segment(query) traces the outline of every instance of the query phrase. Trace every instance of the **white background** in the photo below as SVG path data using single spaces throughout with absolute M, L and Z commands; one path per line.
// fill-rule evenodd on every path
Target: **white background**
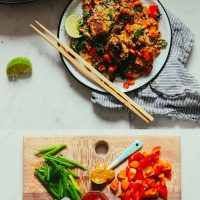
M 183 200 L 200 200 L 200 195 L 199 191 L 200 179 L 199 171 L 200 161 L 200 147 L 199 143 L 200 139 L 200 130 L 193 130 L 199 128 L 199 124 L 189 122 L 171 121 L 167 119 L 156 119 L 154 123 L 148 126 L 143 123 L 134 117 L 129 115 L 124 111 L 115 111 L 107 109 L 94 105 L 90 102 L 90 90 L 84 87 L 71 77 L 64 67 L 57 52 L 31 30 L 29 25 L 34 19 L 38 19 L 48 27 L 55 33 L 61 13 L 67 1 L 61 0 L 41 0 L 34 3 L 15 6 L 10 6 L 0 5 L 0 130 L 0 168 L 0 199 L 5 200 L 18 200 L 22 199 L 22 160 L 23 148 L 22 143 L 23 135 L 32 134 L 84 134 L 100 134 L 101 129 L 106 129 L 101 133 L 114 134 L 125 134 L 144 133 L 144 131 L 134 130 L 136 128 L 169 128 L 174 130 L 147 130 L 145 133 L 157 134 L 161 134 L 165 133 L 169 134 L 179 133 L 182 137 L 182 182 Z M 199 24 L 200 18 L 199 10 L 200 0 L 194 0 L 191 2 L 184 0 L 163 0 L 163 4 L 177 15 L 190 27 L 195 34 L 196 40 L 191 57 L 187 66 L 189 70 L 196 78 L 200 83 L 200 72 L 199 68 L 200 58 L 200 28 Z M 31 59 L 33 66 L 33 74 L 31 78 L 27 79 L 19 80 L 15 82 L 8 82 L 6 75 L 6 65 L 11 58 L 22 55 L 27 56 Z M 176 130 L 174 129 L 181 129 L 192 128 L 189 130 Z M 65 129 L 65 131 L 57 131 L 54 129 Z M 73 129 L 80 129 L 76 131 L 69 131 Z M 88 131 L 96 129 L 99 131 Z M 110 131 L 114 128 L 117 131 Z

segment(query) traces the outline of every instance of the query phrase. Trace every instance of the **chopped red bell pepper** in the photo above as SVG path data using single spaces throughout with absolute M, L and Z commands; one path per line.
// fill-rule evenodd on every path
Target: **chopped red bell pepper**
M 133 168 L 129 168 L 127 174 L 128 172 L 128 180 L 131 181 L 133 180 L 135 176 L 137 171 L 135 171 L 137 170 Z
M 103 57 L 106 62 L 110 63 L 111 62 L 111 58 L 109 54 L 104 54 L 104 56 Z
M 91 11 L 92 10 L 92 6 L 90 5 L 86 5 L 84 10 L 87 12 Z
M 133 161 L 128 165 L 132 168 L 136 168 L 135 169 L 138 167 L 139 163 L 138 161 Z
M 157 196 L 158 189 L 156 188 L 151 188 L 145 191 L 145 196 L 148 198 L 158 197 Z
M 156 18 L 158 16 L 159 12 L 158 5 L 150 5 L 149 8 L 149 17 Z
M 111 183 L 110 188 L 113 192 L 117 192 L 119 185 L 119 181 L 116 179 Z
M 128 89 L 130 85 L 128 81 L 126 81 L 125 83 L 124 81 L 123 88 Z
M 132 155 L 128 159 L 128 165 L 125 170 L 120 171 L 117 178 L 123 177 L 121 180 L 121 186 L 122 192 L 119 196 L 121 200 L 142 200 L 144 199 L 161 197 L 165 199 L 167 198 L 168 193 L 167 189 L 166 184 L 167 179 L 171 179 L 172 174 L 172 170 L 171 163 L 159 160 L 160 158 L 160 153 L 161 147 L 159 146 L 153 148 L 150 154 L 144 152 L 142 153 L 138 152 Z
M 128 189 L 130 183 L 127 179 L 123 179 L 121 183 L 121 188 L 124 192 L 125 191 Z
M 143 157 L 142 153 L 141 152 L 137 152 L 137 153 L 131 155 L 128 160 L 129 162 L 129 163 L 133 161 L 138 161 L 142 159 Z
M 160 196 L 166 199 L 168 195 L 168 191 L 166 186 L 160 185 L 158 185 L 158 192 Z
M 114 73 L 117 69 L 117 66 L 115 64 L 114 66 L 110 66 L 108 69 L 109 74 L 110 73 Z
M 104 64 L 100 64 L 98 67 L 99 72 L 100 71 L 104 71 L 106 68 Z
M 126 170 L 121 170 L 118 174 L 118 178 L 123 179 L 127 178 L 126 177 Z

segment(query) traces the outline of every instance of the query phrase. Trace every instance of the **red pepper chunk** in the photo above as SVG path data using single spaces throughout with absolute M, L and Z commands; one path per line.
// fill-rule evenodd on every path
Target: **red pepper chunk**
M 143 59 L 147 62 L 152 63 L 153 61 L 153 53 L 148 49 L 142 49 L 141 51 L 141 55 Z
M 129 182 L 127 179 L 123 179 L 121 183 L 121 188 L 124 192 L 125 191 L 128 189 L 130 183 Z
M 110 63 L 111 62 L 111 58 L 109 54 L 104 54 L 104 56 L 103 57 L 106 62 Z
M 105 65 L 104 64 L 100 64 L 98 67 L 99 72 L 100 71 L 104 71 L 105 69 Z
M 125 83 L 124 81 L 123 88 L 128 89 L 130 85 L 128 81 L 126 81 Z
M 166 199 L 168 195 L 168 191 L 166 186 L 160 185 L 158 185 L 158 192 L 160 196 Z
M 158 15 L 159 10 L 158 9 L 158 5 L 151 5 L 149 6 L 149 10 L 150 14 L 149 12 L 149 17 L 156 18 Z
M 137 152 L 137 153 L 131 155 L 128 160 L 129 162 L 129 163 L 133 161 L 138 161 L 142 159 L 143 157 L 142 153 L 141 152 Z
M 110 66 L 108 69 L 109 74 L 110 73 L 114 73 L 117 69 L 117 66 L 115 64 L 114 66 Z
M 158 197 L 157 196 L 158 189 L 156 188 L 151 188 L 145 191 L 145 196 L 148 198 Z
M 87 5 L 86 7 L 85 5 L 85 11 L 87 12 L 91 11 L 92 7 L 91 5 Z
M 110 188 L 113 192 L 117 192 L 119 185 L 119 181 L 116 179 L 111 183 Z
M 129 168 L 127 173 L 128 175 L 128 180 L 131 181 L 133 180 L 135 176 L 137 171 L 135 171 L 137 170 L 133 168 Z

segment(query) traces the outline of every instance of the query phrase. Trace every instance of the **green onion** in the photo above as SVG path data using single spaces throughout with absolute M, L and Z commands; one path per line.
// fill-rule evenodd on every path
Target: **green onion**
M 72 175 L 73 177 L 78 178 L 79 178 L 79 175 L 69 168 L 68 169 L 67 167 L 66 172 Z
M 49 151 L 50 151 L 58 146 L 49 146 L 51 147 L 40 148 L 36 150 L 40 153 L 43 153 Z
M 56 157 L 58 158 L 62 161 L 66 163 L 68 163 L 72 164 L 72 165 L 82 169 L 85 170 L 87 170 L 87 167 L 84 165 L 78 162 L 65 158 L 61 156 Z
M 46 180 L 49 181 L 50 180 L 51 166 L 46 163 L 45 164 L 44 175 Z
M 56 153 L 66 145 L 60 144 L 62 145 L 55 146 L 51 149 L 50 147 L 45 148 L 41 148 L 44 152 L 43 158 L 45 159 L 45 162 L 43 166 L 36 169 L 35 169 L 34 173 L 35 177 L 39 180 L 48 191 L 56 200 L 60 200 L 64 197 L 68 197 L 72 200 L 80 200 L 80 198 L 84 193 L 76 182 L 75 178 L 79 177 L 77 173 L 76 173 L 70 168 L 77 167 L 78 167 L 85 170 L 88 168 L 87 167 L 80 163 L 63 157 L 64 156 L 54 156 L 49 154 L 54 154 Z
M 55 148 L 50 151 L 45 154 L 47 155 L 53 155 L 60 151 L 61 149 L 66 148 L 66 145 L 65 144 L 61 144 L 55 147 Z
M 58 164 L 60 164 L 69 168 L 73 168 L 75 166 L 73 165 L 67 161 L 63 160 L 59 159 L 61 158 L 51 156 L 49 155 L 44 155 L 44 159 L 47 160 L 53 161 Z
M 68 175 L 68 176 L 71 181 L 71 182 L 74 186 L 81 196 L 83 196 L 84 193 L 80 188 L 76 182 L 73 176 L 72 175 Z
M 44 176 L 41 175 L 39 171 L 35 170 L 34 174 L 38 179 L 46 188 L 49 192 L 55 199 L 59 199 L 59 196 L 58 195 L 52 187 L 48 185 L 44 179 Z

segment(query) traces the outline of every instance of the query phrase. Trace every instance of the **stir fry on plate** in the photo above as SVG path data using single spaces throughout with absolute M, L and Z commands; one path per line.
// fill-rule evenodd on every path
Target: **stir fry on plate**
M 136 79 L 147 76 L 151 73 L 153 66 L 154 59 L 160 54 L 162 48 L 166 48 L 167 42 L 161 37 L 162 35 L 159 26 L 160 13 L 157 5 L 144 6 L 142 1 L 136 0 L 118 0 L 114 1 L 102 0 L 83 0 L 82 6 L 83 14 L 78 24 L 78 28 L 81 36 L 77 38 L 70 37 L 71 47 L 81 55 L 86 60 L 111 81 L 114 81 L 119 78 L 124 80 L 124 88 L 129 88 L 129 86 L 134 84 Z

